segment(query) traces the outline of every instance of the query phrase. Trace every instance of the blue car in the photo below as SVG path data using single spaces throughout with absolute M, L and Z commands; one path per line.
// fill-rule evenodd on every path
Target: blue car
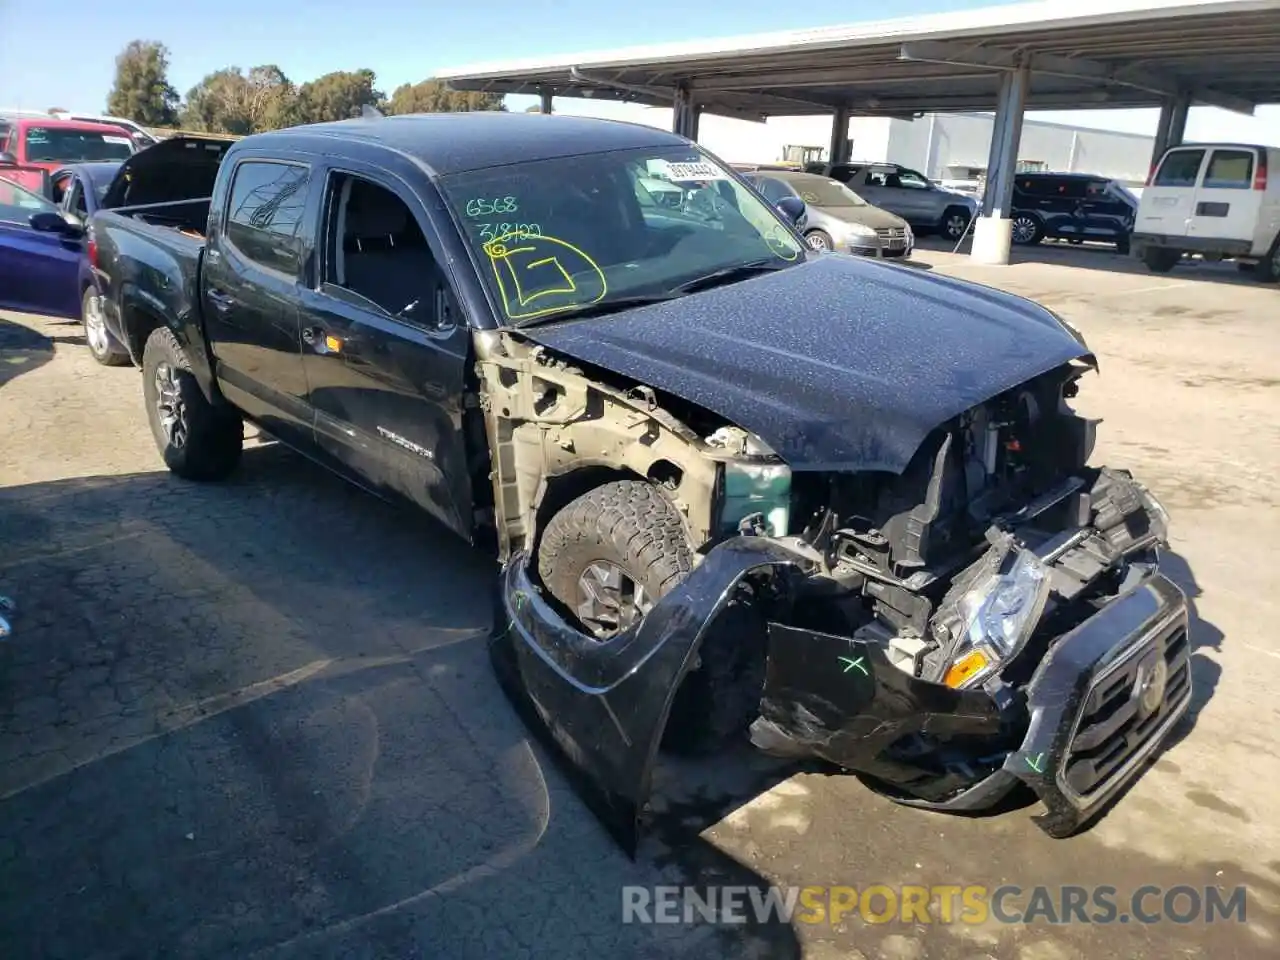
M 82 299 L 76 281 L 84 258 L 84 227 L 66 220 L 56 204 L 8 180 L 0 179 L 0 309 L 37 313 L 67 318 L 79 318 Z
M 0 308 L 82 320 L 90 352 L 101 363 L 114 366 L 128 361 L 127 354 L 111 340 L 102 321 L 84 232 L 120 164 L 115 162 L 77 164 L 58 170 L 48 179 L 52 200 L 0 178 Z

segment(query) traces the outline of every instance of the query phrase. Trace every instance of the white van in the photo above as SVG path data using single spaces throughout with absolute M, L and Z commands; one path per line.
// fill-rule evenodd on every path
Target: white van
M 1280 148 L 1233 144 L 1185 144 L 1167 149 L 1142 192 L 1130 247 L 1153 272 L 1171 271 L 1185 253 L 1199 253 L 1210 259 L 1234 258 L 1244 267 L 1253 266 L 1259 279 L 1268 282 L 1280 282 Z

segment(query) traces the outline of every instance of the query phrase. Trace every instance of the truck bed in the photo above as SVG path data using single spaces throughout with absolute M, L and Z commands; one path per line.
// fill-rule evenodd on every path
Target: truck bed
M 131 220 L 138 226 L 159 227 L 193 240 L 202 242 L 208 219 L 210 198 L 205 198 L 123 207 L 110 211 L 110 215 Z
M 204 236 L 209 199 L 100 210 L 92 217 L 95 275 L 103 299 L 107 328 L 128 350 L 137 362 L 152 321 L 139 319 L 140 313 L 152 318 L 185 318 L 199 325 L 199 275 L 205 247 Z

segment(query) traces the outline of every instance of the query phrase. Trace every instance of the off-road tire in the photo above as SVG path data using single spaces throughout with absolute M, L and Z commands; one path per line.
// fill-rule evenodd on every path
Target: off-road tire
M 673 504 L 649 482 L 625 480 L 602 485 L 576 498 L 555 514 L 545 527 L 538 548 L 538 570 L 542 584 L 562 606 L 571 612 L 576 608 L 579 578 L 591 563 L 602 560 L 612 562 L 631 578 L 655 602 L 691 571 L 693 555 L 683 523 Z
M 201 391 L 192 372 L 189 359 L 169 328 L 161 327 L 151 333 L 145 344 L 142 361 L 144 396 L 153 437 L 168 469 L 176 475 L 188 480 L 213 481 L 224 479 L 232 473 L 240 460 L 243 443 L 243 426 L 239 415 L 232 409 L 212 405 Z M 182 443 L 175 443 L 163 424 L 158 406 L 159 392 L 157 373 L 164 364 L 172 371 L 181 403 L 180 418 L 186 435 Z
M 101 315 L 101 307 L 93 302 L 98 293 L 93 286 L 87 286 L 82 295 L 82 305 L 81 320 L 84 331 L 86 345 L 90 354 L 96 362 L 105 366 L 123 366 L 132 364 L 130 356 L 123 346 L 119 344 L 106 328 Z
M 1149 270 L 1154 273 L 1169 273 L 1181 261 L 1181 251 L 1158 247 L 1148 247 L 1143 254 L 1143 261 Z
M 579 577 L 589 564 L 602 560 L 614 563 L 643 588 L 654 603 L 690 574 L 693 556 L 680 515 L 663 494 L 648 482 L 625 480 L 597 487 L 568 504 L 548 522 L 538 548 L 538 569 L 541 582 L 561 606 L 572 612 L 576 607 Z M 715 749 L 746 727 L 755 716 L 764 679 L 766 624 L 762 614 L 741 598 L 730 603 L 708 630 L 700 649 L 698 666 L 690 672 L 677 690 L 662 745 L 673 752 L 698 755 Z

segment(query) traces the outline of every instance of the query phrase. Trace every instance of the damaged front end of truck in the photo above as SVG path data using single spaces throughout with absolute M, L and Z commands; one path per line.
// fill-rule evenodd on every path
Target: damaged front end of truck
M 857 435 L 834 428 L 769 430 L 743 408 L 703 420 L 686 399 L 698 391 L 676 382 L 670 392 L 632 391 L 603 373 L 603 356 L 584 338 L 542 337 L 535 347 L 511 337 L 481 360 L 499 511 L 517 534 L 506 536 L 492 650 L 501 683 L 532 725 L 547 732 L 576 774 L 582 793 L 624 848 L 635 854 L 646 816 L 654 762 L 678 718 L 681 690 L 725 648 L 760 650 L 762 670 L 743 672 L 755 708 L 745 726 L 755 747 L 775 756 L 826 761 L 903 804 L 950 811 L 982 811 L 1023 783 L 1044 803 L 1037 823 L 1054 838 L 1076 832 L 1137 775 L 1190 705 L 1191 679 L 1187 604 L 1179 588 L 1158 570 L 1169 518 L 1152 494 L 1125 471 L 1089 466 L 1095 427 L 1067 404 L 1094 358 L 1075 340 L 1046 367 L 974 404 L 975 383 L 930 407 L 951 415 L 927 429 L 927 417 L 883 417 Z M 691 573 L 610 637 L 594 635 L 538 579 L 534 506 L 512 509 L 521 480 L 567 458 L 613 450 L 671 465 L 671 470 L 627 464 L 639 477 L 665 478 L 698 547 Z M 829 462 L 842 439 L 868 454 L 866 470 Z M 707 490 L 706 514 L 689 485 Z M 535 501 L 549 489 L 545 474 L 536 483 Z M 731 616 L 746 606 L 756 618 Z

